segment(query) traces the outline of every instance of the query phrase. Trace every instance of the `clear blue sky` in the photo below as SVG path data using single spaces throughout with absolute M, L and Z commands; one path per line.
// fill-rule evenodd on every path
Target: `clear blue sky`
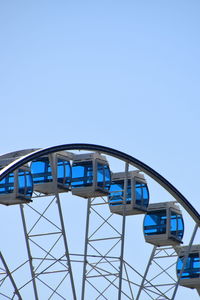
M 199 184 L 200 150 L 199 132 L 200 128 L 200 20 L 199 16 L 200 4 L 199 0 L 167 0 L 116 1 L 104 0 L 89 1 L 45 0 L 24 1 L 0 0 L 0 89 L 1 127 L 1 141 L 0 154 L 24 148 L 45 147 L 53 145 L 76 142 L 94 143 L 112 147 L 130 154 L 150 165 L 175 185 L 191 202 L 200 211 L 200 206 L 197 192 Z

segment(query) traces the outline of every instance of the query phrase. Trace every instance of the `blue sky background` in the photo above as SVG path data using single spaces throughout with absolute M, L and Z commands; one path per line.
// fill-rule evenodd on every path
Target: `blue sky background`
M 0 85 L 1 141 L 0 154 L 26 148 L 43 147 L 75 142 L 95 143 L 115 148 L 134 156 L 153 167 L 176 186 L 191 202 L 200 211 L 200 207 L 198 195 L 200 160 L 199 156 L 200 150 L 199 132 L 200 126 L 200 33 L 200 2 L 196 0 L 186 1 L 156 0 L 137 1 L 125 0 L 78 1 L 50 0 L 19 1 L 0 0 Z

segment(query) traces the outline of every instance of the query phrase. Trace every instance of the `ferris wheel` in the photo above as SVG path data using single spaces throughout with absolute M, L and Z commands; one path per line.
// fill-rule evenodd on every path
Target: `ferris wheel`
M 0 156 L 0 202 L 2 210 L 2 236 L 0 258 L 0 299 L 45 300 L 49 299 L 84 300 L 121 300 L 176 299 L 179 292 L 190 294 L 194 298 L 200 296 L 200 244 L 196 241 L 199 233 L 200 215 L 185 197 L 168 181 L 149 166 L 129 155 L 114 149 L 98 145 L 88 144 L 66 144 L 42 149 L 31 149 L 17 151 Z M 165 191 L 167 200 L 157 199 L 155 194 L 157 187 Z

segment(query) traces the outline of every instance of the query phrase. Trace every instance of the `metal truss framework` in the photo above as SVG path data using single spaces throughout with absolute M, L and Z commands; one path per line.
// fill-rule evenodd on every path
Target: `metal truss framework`
M 177 278 L 174 273 L 175 265 L 176 267 L 177 256 L 176 252 L 172 246 L 165 247 L 158 247 L 154 246 L 142 281 L 136 300 L 140 300 L 140 297 L 144 297 L 145 292 L 150 299 L 161 299 L 160 297 L 164 297 L 163 299 L 172 299 L 172 295 L 177 282 Z M 148 279 L 146 278 L 148 274 Z
M 33 283 L 34 296 L 36 300 L 41 299 L 41 296 L 38 291 L 38 286 L 42 284 L 45 288 L 46 298 L 48 293 L 48 299 L 52 299 L 55 295 L 59 299 L 67 299 L 69 296 L 76 300 L 76 294 L 72 272 L 67 240 L 59 195 L 58 193 L 48 197 L 45 195 L 35 193 L 33 199 L 41 200 L 37 208 L 31 204 L 21 205 L 20 208 L 26 243 L 30 267 L 32 285 Z M 64 284 L 67 286 L 67 294 L 63 297 L 62 288 Z M 54 211 L 53 215 L 48 212 L 53 209 Z M 27 219 L 34 220 L 32 224 Z M 47 202 L 42 206 L 42 201 Z M 57 214 L 56 211 L 56 206 L 57 208 Z
M 175 276 L 174 271 L 177 261 L 177 254 L 175 248 L 171 246 L 160 247 L 154 246 L 141 283 L 140 288 L 137 295 L 136 300 L 139 300 L 142 295 L 146 293 L 150 298 L 154 300 L 161 299 L 160 297 L 164 297 L 164 299 L 174 300 L 176 295 L 180 279 L 183 271 L 192 245 L 199 226 L 196 225 L 190 240 L 187 253 L 186 252 L 184 261 L 182 271 L 177 279 L 177 276 Z
M 144 274 L 138 271 L 126 261 L 123 256 L 123 248 L 125 245 L 125 232 L 126 216 L 117 216 L 117 223 L 116 220 L 116 215 L 110 213 L 107 207 L 107 200 L 104 198 L 98 198 L 88 199 L 88 205 L 86 218 L 85 239 L 84 253 L 69 253 L 68 246 L 65 249 L 64 236 L 60 214 L 55 215 L 55 208 L 60 202 L 59 197 L 55 195 L 47 196 L 35 193 L 34 199 L 38 201 L 38 206 L 34 205 L 21 205 L 20 209 L 25 232 L 28 254 L 28 260 L 24 264 L 29 263 L 31 273 L 29 280 L 18 288 L 14 280 L 16 270 L 10 272 L 1 253 L 0 257 L 3 266 L 1 269 L 1 285 L 5 284 L 5 280 L 8 279 L 13 291 L 12 295 L 4 294 L 5 299 L 23 299 L 20 293 L 28 285 L 32 284 L 34 293 L 33 299 L 40 299 L 44 297 L 40 292 L 41 284 L 45 290 L 45 299 L 77 299 L 72 289 L 74 283 L 74 290 L 77 283 L 71 282 L 72 274 L 70 279 L 69 266 L 75 257 L 79 257 L 78 262 L 83 265 L 82 287 L 81 300 L 90 299 L 108 299 L 111 293 L 115 299 L 128 299 L 132 300 L 147 299 L 175 299 L 176 291 L 178 280 L 174 273 L 177 255 L 173 247 L 153 247 L 151 255 Z M 191 246 L 198 227 L 196 226 L 189 245 Z M 48 217 L 51 209 L 54 209 L 54 219 Z M 26 222 L 30 218 L 33 223 Z M 17 268 L 18 269 L 23 268 L 23 264 Z
M 39 292 L 44 289 L 46 299 L 56 299 L 77 300 L 77 284 L 73 274 L 72 262 L 77 261 L 82 264 L 82 269 L 81 300 L 98 299 L 109 299 L 109 295 L 113 294 L 113 299 L 124 300 L 128 299 L 135 300 L 151 299 L 155 300 L 162 299 L 175 299 L 179 281 L 174 273 L 174 266 L 178 257 L 173 247 L 154 247 L 151 254 L 144 274 L 142 274 L 126 261 L 124 257 L 126 222 L 126 203 L 124 198 L 124 215 L 118 216 L 109 212 L 107 200 L 103 197 L 89 198 L 87 206 L 84 249 L 84 253 L 71 253 L 67 239 L 59 194 L 56 190 L 54 194 L 48 196 L 40 193 L 34 193 L 32 204 L 20 205 L 20 209 L 28 256 L 28 260 L 11 272 L 8 267 L 2 254 L 0 252 L 0 289 L 8 280 L 10 286 L 9 293 L 1 294 L 1 288 L 0 295 L 7 299 L 23 299 L 21 295 L 26 287 L 32 285 L 33 297 L 34 300 L 44 299 L 44 295 Z M 29 264 L 30 274 L 29 279 L 22 283 L 18 283 L 15 279 L 15 273 L 25 265 Z M 195 227 L 185 259 L 185 263 L 199 225 L 199 222 Z M 126 196 L 127 182 L 125 178 L 124 193 Z M 128 172 L 129 165 L 126 161 L 125 166 L 125 172 Z
M 117 224 L 112 224 L 112 220 L 113 214 L 109 213 L 105 216 L 105 209 L 102 213 L 102 205 L 107 204 L 107 201 L 102 197 L 99 202 L 99 198 L 89 199 L 88 200 L 86 226 L 85 240 L 83 274 L 82 291 L 81 300 L 87 299 L 91 292 L 88 290 L 85 297 L 86 284 L 93 288 L 97 292 L 97 296 L 93 296 L 94 299 L 98 299 L 101 297 L 108 299 L 106 294 L 112 292 L 113 297 L 115 294 L 115 299 L 121 300 L 122 295 L 128 299 L 132 299 L 132 289 L 129 294 L 128 291 L 123 291 L 122 283 L 123 269 L 123 262 L 126 216 L 125 212 L 126 204 L 126 198 L 123 199 L 124 209 L 124 214 Z M 125 163 L 125 169 L 126 177 L 124 187 L 124 195 L 127 195 L 127 175 L 129 167 L 128 163 Z M 101 279 L 103 279 L 101 285 L 102 285 L 101 290 L 97 289 L 96 281 Z

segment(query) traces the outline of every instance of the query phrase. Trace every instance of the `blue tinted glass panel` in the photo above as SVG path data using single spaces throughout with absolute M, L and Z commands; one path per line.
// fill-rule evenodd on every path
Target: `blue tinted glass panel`
M 100 187 L 104 187 L 105 176 L 104 169 L 104 165 L 103 165 L 99 163 L 97 165 L 97 185 Z
M 97 165 L 97 186 L 102 188 L 105 189 L 109 189 L 110 187 L 111 178 L 110 171 L 108 165 L 103 164 L 99 163 Z
M 163 211 L 150 212 L 145 216 L 144 221 L 144 234 L 147 235 L 152 235 L 165 234 L 166 232 L 166 219 L 167 221 L 166 214 L 166 210 L 161 210 Z
M 58 159 L 57 164 L 57 178 L 58 184 L 59 184 L 63 186 L 68 188 L 70 186 L 71 182 L 71 167 L 69 161 L 64 160 L 60 159 Z
M 26 178 L 26 196 L 31 197 L 33 192 L 33 181 L 31 172 L 26 171 L 25 173 L 26 175 L 25 174 Z
M 50 163 L 48 158 L 46 156 L 45 158 L 41 158 L 32 162 L 31 167 L 32 174 L 33 176 L 33 180 L 34 184 L 44 183 L 53 181 L 52 173 Z
M 136 182 L 135 185 L 136 204 L 139 206 L 147 207 L 149 203 L 149 194 L 148 189 L 146 184 L 141 182 Z
M 111 183 L 111 173 L 108 165 L 104 165 L 104 173 L 105 187 L 104 185 L 105 189 L 109 190 Z
M 2 180 L 0 182 L 0 194 L 5 194 L 12 193 L 14 190 L 14 173 L 10 173 L 9 175 Z
M 105 178 L 106 182 L 110 184 L 111 182 L 111 175 L 109 167 L 106 165 L 104 166 L 105 174 Z
M 184 270 L 181 277 L 183 279 L 200 278 L 200 260 L 199 253 L 193 253 L 191 254 L 190 254 L 187 260 L 186 265 L 184 268 Z M 177 264 L 177 275 L 179 276 L 183 266 L 184 257 L 179 257 Z
M 177 238 L 182 239 L 184 231 L 184 225 L 182 215 L 178 214 L 174 212 L 171 212 L 170 223 L 170 231 L 171 235 L 175 236 Z
M 124 190 L 124 180 L 117 180 L 112 182 L 110 187 L 109 202 L 110 205 L 121 205 L 123 204 Z M 127 185 L 127 189 L 126 204 L 130 204 L 132 199 L 131 190 L 131 181 L 129 178 Z
M 19 170 L 18 171 L 18 193 L 23 194 L 25 194 L 26 185 L 26 181 L 25 172 L 21 169 Z
M 19 169 L 18 172 L 18 194 L 21 194 L 17 196 L 19 196 L 27 198 L 28 197 L 29 199 L 32 195 L 33 189 L 33 185 L 32 176 L 30 172 L 28 171 L 22 170 L 24 169 Z
M 91 186 L 93 183 L 93 166 L 92 161 L 87 162 L 73 163 L 72 170 L 72 188 L 79 187 L 84 187 Z
M 57 173 L 58 181 L 63 182 L 63 178 L 65 178 L 65 170 L 64 161 L 59 159 L 57 163 Z

